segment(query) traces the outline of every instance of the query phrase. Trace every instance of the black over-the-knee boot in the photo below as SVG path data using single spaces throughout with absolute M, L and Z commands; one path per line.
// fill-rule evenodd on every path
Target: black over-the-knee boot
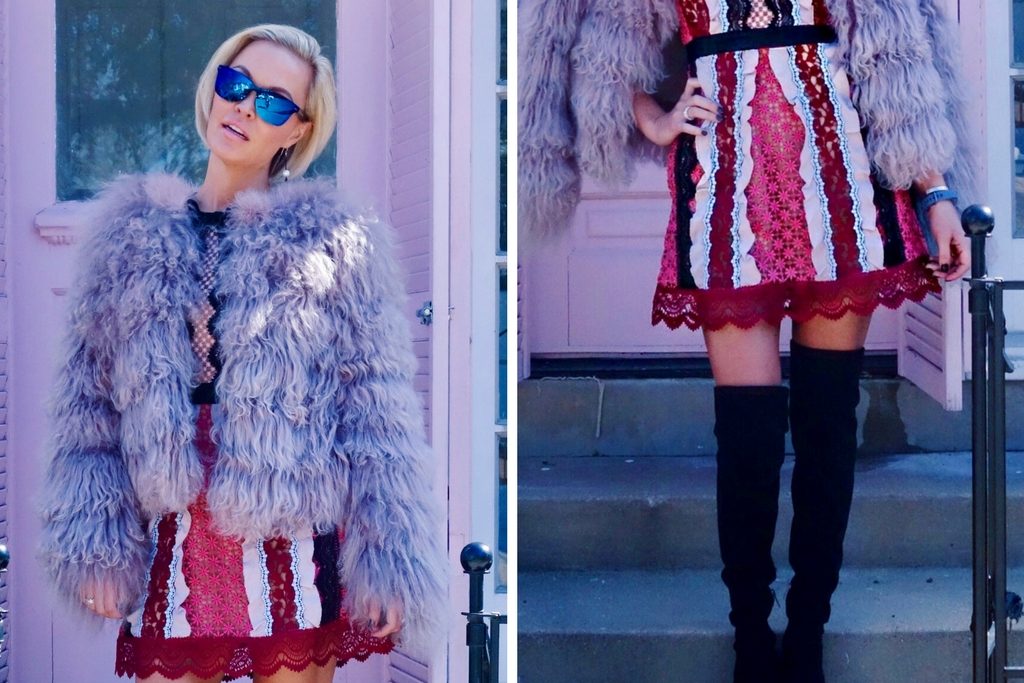
M 795 459 L 792 481 L 793 518 L 788 558 L 794 573 L 786 599 L 788 623 L 783 639 L 783 670 L 786 683 L 823 683 L 822 642 L 824 627 L 831 614 L 830 599 L 838 584 L 843 555 L 843 543 L 848 522 L 854 483 L 854 468 L 857 445 L 856 407 L 859 401 L 859 382 L 865 350 L 842 351 L 811 349 L 795 342 L 791 343 L 790 418 Z
M 776 638 L 767 621 L 775 600 L 771 585 L 776 577 L 776 568 L 771 555 L 778 509 L 780 467 L 783 461 L 787 426 L 787 388 L 783 386 L 725 386 L 715 388 L 715 434 L 717 438 L 717 515 L 720 551 L 724 567 L 720 575 L 729 592 L 731 608 L 729 619 L 735 630 L 734 648 L 735 652 L 734 683 L 773 683 L 778 680 L 778 661 L 775 646 Z

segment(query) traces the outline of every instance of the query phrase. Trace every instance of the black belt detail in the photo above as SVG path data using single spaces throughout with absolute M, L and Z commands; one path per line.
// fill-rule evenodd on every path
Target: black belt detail
M 799 25 L 732 31 L 698 37 L 686 44 L 687 59 L 692 62 L 701 57 L 716 54 L 768 47 L 780 47 L 818 43 L 833 43 L 839 39 L 835 29 L 827 25 Z
M 901 232 L 894 191 L 881 186 L 876 180 L 872 179 L 874 198 L 878 222 L 882 228 L 884 241 L 883 252 L 883 266 L 888 267 L 894 267 L 906 262 L 906 249 Z
M 692 216 L 690 209 L 690 201 L 694 198 L 696 186 L 691 176 L 697 164 L 694 136 L 683 134 L 678 137 L 675 156 L 673 160 L 675 177 L 676 200 L 676 229 L 675 242 L 677 261 L 677 286 L 681 289 L 695 289 L 696 285 L 691 272 L 690 250 L 692 243 L 690 236 L 690 223 Z

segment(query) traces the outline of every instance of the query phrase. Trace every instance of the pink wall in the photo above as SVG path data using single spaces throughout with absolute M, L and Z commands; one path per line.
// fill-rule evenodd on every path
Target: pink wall
M 27 683 L 55 680 L 103 680 L 112 668 L 113 644 L 108 638 L 95 638 L 66 627 L 63 612 L 54 612 L 34 556 L 39 526 L 33 510 L 41 479 L 42 443 L 45 432 L 43 405 L 45 390 L 52 377 L 63 303 L 54 291 L 66 286 L 72 250 L 44 241 L 34 228 L 34 215 L 55 201 L 55 153 L 54 4 L 7 1 L 7 64 L 2 73 L 9 79 L 6 91 L 19 93 L 18 98 L 7 98 L 6 124 L 13 133 L 6 136 L 5 162 L 16 171 L 8 176 L 7 188 L 8 206 L 6 243 L 11 255 L 6 275 L 10 302 L 8 436 L 13 457 L 9 463 L 10 545 L 12 557 L 10 581 L 17 589 L 11 592 L 11 680 Z M 51 646 L 56 638 L 64 639 L 64 648 L 80 655 L 89 651 L 93 656 L 80 658 L 77 669 L 53 657 Z

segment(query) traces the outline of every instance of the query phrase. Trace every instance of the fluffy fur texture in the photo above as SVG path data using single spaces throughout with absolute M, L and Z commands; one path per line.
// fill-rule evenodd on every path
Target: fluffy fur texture
M 923 171 L 931 169 L 945 173 L 948 184 L 960 193 L 964 207 L 978 199 L 971 168 L 976 168 L 973 133 L 966 125 L 966 95 L 959 65 L 958 38 L 954 27 L 934 0 L 874 0 L 870 1 L 828 0 L 830 14 L 841 41 L 841 51 L 846 57 L 846 66 L 854 86 L 853 99 L 868 133 L 865 143 L 871 161 L 889 187 L 903 189 L 910 187 Z
M 552 234 L 569 221 L 579 200 L 580 174 L 573 146 L 576 135 L 575 123 L 569 105 L 569 86 L 571 74 L 569 55 L 584 6 L 583 0 L 552 2 L 545 0 L 523 0 L 519 5 L 519 133 L 517 145 L 519 162 L 518 193 L 519 223 L 540 234 Z
M 304 180 L 237 194 L 229 214 L 219 279 L 222 308 L 216 322 L 223 366 L 216 385 L 227 418 L 214 428 L 220 454 L 211 478 L 208 502 L 214 521 L 222 532 L 240 537 L 287 535 L 310 525 L 321 530 L 338 523 L 347 531 L 339 571 L 348 590 L 346 607 L 354 621 L 367 622 L 372 605 L 398 601 L 404 613 L 400 645 L 425 655 L 444 640 L 448 565 L 441 540 L 440 512 L 430 491 L 432 460 L 412 379 L 415 369 L 408 326 L 400 308 L 404 294 L 393 254 L 391 228 L 346 206 L 328 180 Z M 172 174 L 126 175 L 107 185 L 95 201 L 94 229 L 83 248 L 83 269 L 74 293 L 64 362 L 51 406 L 53 446 L 42 507 L 44 560 L 60 591 L 76 604 L 82 583 L 98 572 L 117 581 L 124 606 L 134 603 L 141 589 L 148 549 L 142 530 L 147 519 L 188 506 L 200 489 L 203 470 L 192 442 L 195 434 L 190 393 L 199 368 L 185 327 L 187 311 L 198 301 L 199 238 L 190 221 L 185 200 L 196 188 Z
M 532 0 L 520 3 L 519 166 L 519 224 L 540 235 L 552 235 L 567 225 L 579 200 L 581 170 L 604 183 L 617 184 L 632 178 L 636 159 L 657 158 L 664 153 L 644 138 L 633 125 L 632 96 L 634 87 L 653 92 L 662 74 L 660 48 L 678 29 L 673 0 L 568 0 L 564 2 Z
M 651 92 L 663 74 L 661 46 L 677 37 L 677 10 L 670 0 L 572 0 L 565 2 L 528 1 L 520 3 L 520 101 L 519 222 L 528 245 L 567 230 L 579 197 L 580 169 L 604 183 L 621 185 L 632 181 L 635 160 L 646 157 L 663 158 L 663 151 L 643 141 L 632 116 L 633 91 Z M 840 56 L 845 59 L 855 88 L 853 98 L 864 123 L 870 127 L 866 144 L 870 158 L 883 183 L 893 188 L 906 188 L 920 174 L 930 169 L 945 173 L 949 185 L 960 192 L 962 207 L 979 200 L 974 183 L 975 155 L 971 129 L 966 125 L 964 80 L 960 77 L 956 30 L 934 0 L 826 0 L 840 39 Z

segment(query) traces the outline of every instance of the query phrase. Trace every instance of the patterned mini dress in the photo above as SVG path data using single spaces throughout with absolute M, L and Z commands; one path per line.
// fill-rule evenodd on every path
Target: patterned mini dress
M 698 79 L 703 95 L 719 104 L 722 120 L 708 126 L 708 135 L 681 134 L 669 149 L 667 169 L 672 206 L 653 303 L 651 324 L 716 330 L 730 324 L 746 329 L 762 321 L 778 324 L 786 315 L 800 323 L 818 315 L 834 320 L 847 313 L 868 314 L 881 304 L 894 309 L 907 300 L 921 301 L 928 291 L 942 291 L 937 278 L 927 269 L 928 251 L 910 191 L 883 188 L 871 167 L 864 141 L 867 137 L 851 98 L 852 85 L 841 63 L 825 0 L 677 0 L 681 39 L 690 54 L 690 74 Z
M 149 522 L 152 550 L 146 580 L 146 590 L 135 610 L 125 618 L 117 639 L 116 675 L 145 677 L 157 674 L 173 679 L 190 674 L 206 679 L 221 673 L 224 681 L 252 674 L 271 675 L 284 667 L 298 672 L 311 664 L 323 666 L 334 656 L 339 667 L 350 659 L 364 660 L 374 653 L 387 653 L 394 647 L 390 638 L 379 639 L 351 625 L 342 605 L 344 594 L 337 567 L 343 530 L 317 535 L 311 529 L 288 537 L 237 539 L 221 536 L 213 527 L 204 488 L 198 497 L 186 510 L 166 514 Z M 194 198 L 187 201 L 193 226 L 200 232 L 204 250 L 200 283 L 206 299 L 194 308 L 187 322 L 192 346 L 201 363 L 199 383 L 192 393 L 196 427 L 195 442 L 208 480 L 217 458 L 217 436 L 225 415 L 216 402 L 215 381 L 220 370 L 219 347 L 213 332 L 219 306 L 215 288 L 220 239 L 228 211 L 202 212 Z

